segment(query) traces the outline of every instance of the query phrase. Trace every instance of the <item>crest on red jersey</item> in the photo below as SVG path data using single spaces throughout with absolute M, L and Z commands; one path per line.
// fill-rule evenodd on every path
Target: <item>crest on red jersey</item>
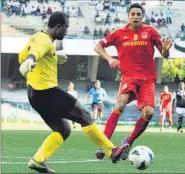
M 148 33 L 144 32 L 143 34 L 142 32 L 142 38 L 144 39 L 148 38 Z

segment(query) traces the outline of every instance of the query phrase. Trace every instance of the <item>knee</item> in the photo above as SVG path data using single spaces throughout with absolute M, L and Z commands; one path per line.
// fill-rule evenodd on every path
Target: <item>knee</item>
M 151 120 L 152 117 L 154 113 L 154 108 L 150 106 L 145 106 L 142 110 L 142 114 L 146 119 Z
M 115 108 L 122 113 L 123 113 L 125 107 L 128 101 L 128 98 L 125 98 L 125 97 L 121 95 L 120 97 L 119 95 L 119 97 L 116 104 Z
M 93 119 L 89 112 L 84 109 L 82 116 L 81 125 L 83 127 L 91 125 L 93 123 Z
M 71 127 L 70 126 L 66 126 L 64 129 L 59 132 L 62 136 L 65 141 L 70 135 L 71 133 Z

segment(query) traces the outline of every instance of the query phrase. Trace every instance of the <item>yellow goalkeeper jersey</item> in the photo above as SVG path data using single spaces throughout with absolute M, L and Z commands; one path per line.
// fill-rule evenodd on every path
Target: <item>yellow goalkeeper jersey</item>
M 57 67 L 57 58 L 55 46 L 52 37 L 45 31 L 42 31 L 38 32 L 32 36 L 31 37 L 29 41 L 25 47 L 19 54 L 19 62 L 20 64 L 26 59 L 28 55 L 34 55 L 36 58 L 36 66 L 29 72 L 28 73 L 26 77 L 27 81 L 27 85 L 33 86 L 32 87 L 36 90 L 42 90 L 52 88 L 58 86 Z

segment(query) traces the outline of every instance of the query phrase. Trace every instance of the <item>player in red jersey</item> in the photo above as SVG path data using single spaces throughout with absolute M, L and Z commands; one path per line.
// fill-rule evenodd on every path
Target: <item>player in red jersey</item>
M 154 54 L 154 46 L 157 48 L 163 57 L 168 58 L 169 56 L 169 50 L 172 45 L 172 40 L 168 38 L 162 41 L 160 35 L 156 29 L 151 26 L 143 24 L 142 20 L 144 16 L 144 10 L 142 6 L 137 3 L 133 3 L 130 7 L 128 12 L 129 24 L 122 28 L 118 29 L 112 33 L 96 44 L 95 51 L 108 62 L 111 68 L 119 67 L 121 74 L 121 81 L 118 95 L 117 102 L 114 109 L 110 115 L 107 121 L 104 132 L 106 136 L 110 139 L 116 127 L 119 118 L 122 114 L 126 105 L 133 100 L 137 100 L 137 107 L 141 112 L 141 117 L 137 121 L 134 129 L 128 137 L 123 140 L 123 144 L 127 143 L 131 146 L 135 139 L 139 137 L 143 133 L 150 121 L 152 117 L 154 112 L 155 102 L 155 88 L 156 74 Z M 106 52 L 105 47 L 109 46 L 115 46 L 117 50 L 118 54 L 118 59 L 115 59 Z M 104 154 L 100 148 L 96 153 L 96 157 L 101 160 L 104 156 Z M 127 158 L 128 154 L 129 148 L 128 148 L 122 157 L 123 161 Z
M 166 116 L 168 119 L 169 127 L 169 131 L 171 130 L 172 122 L 172 108 L 173 96 L 171 92 L 169 92 L 169 90 L 168 86 L 164 86 L 164 90 L 160 95 L 160 110 L 161 114 L 160 125 L 160 129 L 162 132 L 164 125 L 164 120 Z

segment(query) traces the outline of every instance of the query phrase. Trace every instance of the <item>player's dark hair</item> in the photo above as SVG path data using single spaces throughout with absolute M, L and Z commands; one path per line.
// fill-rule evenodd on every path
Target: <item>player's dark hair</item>
M 130 5 L 128 12 L 129 13 L 132 8 L 138 8 L 142 10 L 142 13 L 144 17 L 145 11 L 141 4 L 137 3 L 134 3 Z
M 52 28 L 59 24 L 61 24 L 62 25 L 67 23 L 68 15 L 62 12 L 58 11 L 57 11 L 53 13 L 52 13 L 49 19 L 48 23 L 48 27 Z

